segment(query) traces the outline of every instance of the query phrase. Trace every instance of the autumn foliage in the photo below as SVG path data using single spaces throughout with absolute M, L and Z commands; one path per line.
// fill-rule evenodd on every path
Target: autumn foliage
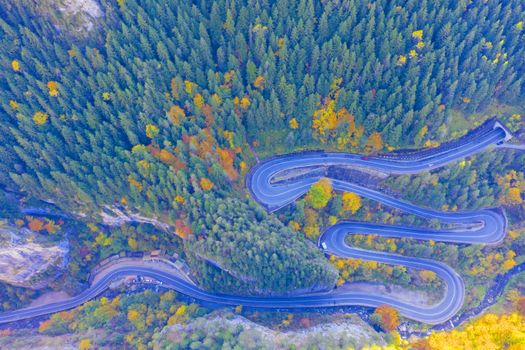
M 11 63 L 11 64 L 13 71 L 18 72 L 20 71 L 20 64 L 18 60 L 13 60 Z
M 219 162 L 223 168 L 225 172 L 231 180 L 236 180 L 238 177 L 238 173 L 234 166 L 233 161 L 234 163 L 235 154 L 234 150 L 230 149 L 223 149 L 217 146 L 216 150 L 219 157 Z
M 374 153 L 379 151 L 383 149 L 384 145 L 382 138 L 380 133 L 377 132 L 373 132 L 369 137 L 367 142 L 365 146 L 365 151 L 370 153 Z
M 127 317 L 129 321 L 133 322 L 138 320 L 140 316 L 140 314 L 137 310 L 133 309 L 132 309 L 128 311 Z
M 436 278 L 436 273 L 432 271 L 428 270 L 421 270 L 419 273 L 419 277 L 421 278 L 423 282 L 431 282 L 435 280 Z
M 261 90 L 264 89 L 265 78 L 262 76 L 258 76 L 253 83 L 253 86 Z
M 47 84 L 48 90 L 50 96 L 56 96 L 59 94 L 58 89 L 58 83 L 55 81 L 49 81 Z
M 143 187 L 142 184 L 131 176 L 128 176 L 128 182 L 139 191 L 142 191 Z
M 320 139 L 321 142 L 326 142 L 327 138 L 334 138 L 337 136 L 337 142 L 339 146 L 343 146 L 349 143 L 353 146 L 357 146 L 359 140 L 363 132 L 363 128 L 357 128 L 353 117 L 344 107 L 336 111 L 336 100 L 328 98 L 325 103 L 318 110 L 314 111 L 312 128 L 314 129 L 314 136 Z M 343 132 L 338 134 L 339 126 L 346 124 L 346 128 L 343 127 Z
M 206 178 L 202 178 L 200 181 L 200 185 L 203 190 L 205 191 L 209 191 L 213 188 L 214 184 L 213 183 L 210 179 Z
M 462 329 L 449 332 L 438 332 L 432 333 L 429 337 L 415 341 L 412 345 L 416 350 L 444 350 L 467 349 L 516 349 L 524 349 L 523 344 L 525 344 L 525 318 L 518 313 L 510 313 L 512 314 L 499 316 L 492 314 L 487 314 L 472 322 Z
M 31 218 L 28 224 L 28 227 L 31 231 L 38 232 L 43 230 L 45 225 L 44 221 L 40 219 L 36 218 Z
M 320 232 L 319 219 L 318 213 L 314 210 L 310 208 L 306 208 L 305 211 L 305 219 L 304 234 L 311 239 L 315 239 L 319 236 Z
M 324 100 L 319 109 L 315 110 L 313 114 L 313 118 L 312 127 L 314 131 L 314 136 L 324 143 L 328 140 L 335 140 L 339 149 L 343 149 L 349 144 L 353 147 L 357 146 L 364 130 L 364 127 L 357 127 L 355 123 L 354 116 L 345 108 L 336 109 L 336 105 L 340 90 L 340 85 L 343 79 L 339 78 L 333 81 L 330 88 L 330 94 Z
M 159 132 L 159 128 L 155 125 L 151 124 L 147 124 L 149 125 L 146 125 L 146 134 L 148 138 L 152 139 L 158 136 Z
M 498 273 L 503 273 L 514 267 L 517 263 L 515 259 L 516 254 L 513 250 L 509 250 L 504 254 L 497 252 L 492 252 L 485 255 L 479 258 L 479 261 L 474 264 L 468 272 L 471 276 L 489 276 Z
M 399 317 L 399 312 L 391 306 L 387 305 L 381 305 L 375 309 L 374 313 L 380 316 L 380 324 L 381 328 L 388 332 L 395 330 L 399 326 L 400 322 Z
M 204 105 L 204 100 L 202 95 L 198 93 L 194 95 L 194 103 L 195 107 L 199 110 L 201 110 Z
M 48 116 L 46 113 L 39 111 L 34 113 L 33 118 L 34 123 L 40 126 L 46 124 L 48 120 Z
M 343 204 L 342 208 L 343 210 L 351 213 L 351 214 L 355 214 L 361 207 L 361 197 L 358 195 L 352 192 L 344 192 L 342 196 L 342 204 Z
M 500 192 L 499 199 L 500 203 L 507 205 L 518 205 L 524 202 L 523 198 L 525 193 L 525 181 L 523 172 L 516 172 L 515 170 L 511 170 L 510 172 L 503 176 L 497 177 L 497 182 L 500 188 Z
M 297 129 L 299 126 L 298 122 L 296 118 L 292 118 L 289 122 L 289 127 L 292 129 Z
M 74 310 L 72 311 L 65 311 L 53 314 L 49 319 L 41 323 L 38 329 L 39 332 L 45 334 L 54 334 L 55 331 L 66 327 L 65 325 L 73 321 L 78 311 Z
M 166 149 L 161 150 L 157 148 L 153 145 L 148 145 L 146 149 L 150 152 L 151 156 L 152 155 L 166 164 L 172 166 L 175 171 L 182 170 L 186 169 L 186 163 L 178 158 L 172 153 Z
M 183 239 L 185 239 L 190 235 L 192 234 L 192 231 L 190 226 L 186 225 L 182 219 L 177 219 L 175 223 L 176 229 L 176 234 Z
M 180 126 L 186 115 L 185 110 L 178 106 L 172 106 L 168 112 L 167 114 L 169 118 L 175 126 Z
M 332 185 L 329 179 L 323 178 L 317 182 L 318 183 L 313 184 L 307 194 L 306 199 L 310 204 L 313 208 L 317 209 L 324 208 L 332 197 Z
M 172 166 L 176 171 L 178 170 L 182 170 L 186 169 L 186 163 L 178 158 L 172 153 L 167 150 L 163 149 L 158 154 L 159 159 L 163 162 L 167 164 Z
M 79 344 L 79 349 L 82 350 L 88 350 L 92 348 L 91 345 L 91 343 L 89 339 L 85 338 L 86 339 L 82 339 Z

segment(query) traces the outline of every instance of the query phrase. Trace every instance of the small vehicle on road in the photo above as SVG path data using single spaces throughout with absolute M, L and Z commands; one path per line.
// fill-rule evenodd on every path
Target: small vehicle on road
M 362 156 L 361 159 L 364 160 L 369 160 L 369 157 L 367 156 Z
M 322 242 L 321 245 L 322 249 L 325 250 L 327 249 L 327 246 L 325 242 Z

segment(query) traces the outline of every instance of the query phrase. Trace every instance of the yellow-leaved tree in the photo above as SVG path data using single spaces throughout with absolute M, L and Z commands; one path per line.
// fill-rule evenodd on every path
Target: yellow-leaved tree
M 498 176 L 496 180 L 500 188 L 499 200 L 501 204 L 510 205 L 518 205 L 524 202 L 522 193 L 525 193 L 525 181 L 523 172 L 517 172 L 516 170 L 512 170 L 504 176 Z
M 139 311 L 135 310 L 136 309 L 132 309 L 128 311 L 127 317 L 129 321 L 134 322 L 138 320 L 140 316 L 140 315 Z
M 240 104 L 241 108 L 246 109 L 251 105 L 250 98 L 249 100 L 248 96 L 244 96 L 240 101 Z
M 159 132 L 159 128 L 156 126 L 152 124 L 148 124 L 147 126 L 146 124 L 146 136 L 151 139 L 152 139 L 158 136 Z
M 523 344 L 525 344 L 525 320 L 523 316 L 516 312 L 510 314 L 502 315 L 486 314 L 459 330 L 454 330 L 450 332 L 434 332 L 426 338 L 417 340 L 412 343 L 412 347 L 418 350 L 445 350 L 468 349 L 513 349 L 517 350 L 524 349 Z
M 91 341 L 89 339 L 85 338 L 86 339 L 82 339 L 79 344 L 79 349 L 82 350 L 87 350 L 92 349 L 91 345 Z
M 379 151 L 383 149 L 384 145 L 382 138 L 380 133 L 376 132 L 373 132 L 369 137 L 365 146 L 365 151 L 370 153 L 374 153 Z
M 196 93 L 194 96 L 194 105 L 198 108 L 196 109 L 201 110 L 204 104 L 204 100 L 203 96 L 199 93 Z
M 418 41 L 422 40 L 423 36 L 423 30 L 417 30 L 412 33 L 412 38 L 417 39 Z
M 260 89 L 260 90 L 264 89 L 265 78 L 262 76 L 257 76 L 253 84 L 254 87 Z
M 19 72 L 21 68 L 20 69 L 20 64 L 18 60 L 12 60 L 11 64 L 13 71 L 18 72 Z
M 422 280 L 422 281 L 427 283 L 429 282 L 433 282 L 436 278 L 436 273 L 432 271 L 428 270 L 422 270 L 419 272 L 419 276 Z
M 330 180 L 326 178 L 321 178 L 317 183 L 313 184 L 307 194 L 306 199 L 311 206 L 316 209 L 324 208 L 332 197 L 332 185 Z
M 358 195 L 352 192 L 344 192 L 342 196 L 342 204 L 343 204 L 342 208 L 343 210 L 351 213 L 351 214 L 355 214 L 361 207 L 361 197 Z
M 335 110 L 335 100 L 329 98 L 326 103 L 320 108 L 313 113 L 313 122 L 312 127 L 322 142 L 324 142 L 325 138 L 329 132 L 337 127 L 337 116 Z
M 39 111 L 33 114 L 33 120 L 35 123 L 36 124 L 40 126 L 46 124 L 48 120 L 48 116 L 46 113 Z

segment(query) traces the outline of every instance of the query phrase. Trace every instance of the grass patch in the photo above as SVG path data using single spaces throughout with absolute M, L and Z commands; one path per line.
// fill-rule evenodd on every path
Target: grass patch
M 463 135 L 468 130 L 473 128 L 473 127 L 481 124 L 488 119 L 495 116 L 501 119 L 506 125 L 509 124 L 509 120 L 512 115 L 516 114 L 525 115 L 525 108 L 517 105 L 510 105 L 494 101 L 483 111 L 470 114 L 460 110 L 454 109 L 450 112 L 447 125 L 450 138 L 454 138 Z

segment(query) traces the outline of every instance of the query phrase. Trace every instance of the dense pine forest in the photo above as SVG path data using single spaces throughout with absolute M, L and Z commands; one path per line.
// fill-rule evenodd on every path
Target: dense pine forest
M 454 109 L 474 113 L 495 99 L 508 103 L 519 101 L 523 91 L 524 52 L 521 3 L 489 1 L 485 4 L 412 2 L 403 6 L 392 3 L 281 1 L 273 4 L 258 0 L 249 3 L 124 1 L 104 4 L 105 16 L 87 39 L 74 37 L 56 27 L 45 17 L 36 18 L 23 3 L 2 3 L 2 60 L 1 93 L 2 119 L 0 181 L 7 188 L 55 202 L 61 208 L 80 213 L 97 213 L 105 205 L 122 203 L 132 210 L 179 224 L 181 235 L 197 236 L 213 227 L 210 216 L 217 201 L 239 187 L 248 166 L 254 163 L 250 145 L 264 154 L 276 149 L 303 147 L 361 150 L 369 143 L 380 151 L 384 143 L 392 147 L 420 146 L 429 141 L 450 138 L 447 121 Z M 310 271 L 309 253 L 290 240 L 290 254 L 299 254 L 293 269 Z M 285 228 L 271 227 L 261 218 L 258 230 L 287 234 Z M 271 258 L 271 249 L 264 259 L 268 265 L 277 259 L 288 265 L 294 260 L 287 256 Z M 222 206 L 230 212 L 245 199 L 238 197 Z M 247 232 L 233 232 L 233 242 L 244 239 Z M 297 281 L 286 287 L 309 287 L 308 281 Z M 212 249 L 204 253 L 214 259 L 219 252 Z M 330 276 L 318 265 L 319 276 Z M 243 273 L 255 274 L 245 265 Z M 273 283 L 283 283 L 279 275 Z
M 408 148 L 432 147 L 463 134 L 496 113 L 519 135 L 525 95 L 525 4 L 520 0 L 496 1 L 442 0 L 438 1 L 278 0 L 214 1 L 100 0 L 101 16 L 90 18 L 91 28 L 75 32 L 75 23 L 59 11 L 45 10 L 29 1 L 0 0 L 0 216 L 21 226 L 33 220 L 21 214 L 10 198 L 18 196 L 21 207 L 30 208 L 36 202 L 70 217 L 50 240 L 69 239 L 71 250 L 66 272 L 59 280 L 76 293 L 86 286 L 88 273 L 99 260 L 122 251 L 164 250 L 182 255 L 201 286 L 213 291 L 268 295 L 327 290 L 348 280 L 396 281 L 400 286 L 417 283 L 425 290 L 440 289 L 439 282 L 406 270 L 386 276 L 381 267 L 353 266 L 325 258 L 314 242 L 321 231 L 338 217 L 393 222 L 393 212 L 335 194 L 331 202 L 317 207 L 310 197 L 273 215 L 252 200 L 244 185 L 246 175 L 259 158 L 306 149 L 318 149 L 373 154 Z M 517 224 L 525 218 L 524 152 L 501 151 L 428 174 L 377 181 L 377 186 L 395 191 L 408 200 L 439 209 L 461 210 L 503 205 L 510 207 L 510 224 Z M 468 271 L 481 264 L 485 270 L 470 275 L 469 285 L 487 281 L 503 270 L 491 270 L 484 251 L 438 245 L 432 249 L 397 241 L 392 251 L 439 258 Z M 114 216 L 117 209 L 168 224 L 170 233 L 148 225 L 113 227 L 104 224 L 104 215 Z M 1 285 L 3 310 L 28 303 L 34 292 Z M 509 241 L 497 253 L 512 261 L 525 250 L 524 234 Z M 353 237 L 352 245 L 388 251 L 393 240 L 372 242 Z M 519 197 L 509 198 L 509 188 L 520 188 Z M 468 301 L 474 306 L 481 298 L 481 291 Z M 167 322 L 168 316 L 157 317 L 154 325 Z M 141 349 L 142 343 L 136 339 L 127 343 Z M 400 217 L 399 222 L 416 222 L 414 218 Z

